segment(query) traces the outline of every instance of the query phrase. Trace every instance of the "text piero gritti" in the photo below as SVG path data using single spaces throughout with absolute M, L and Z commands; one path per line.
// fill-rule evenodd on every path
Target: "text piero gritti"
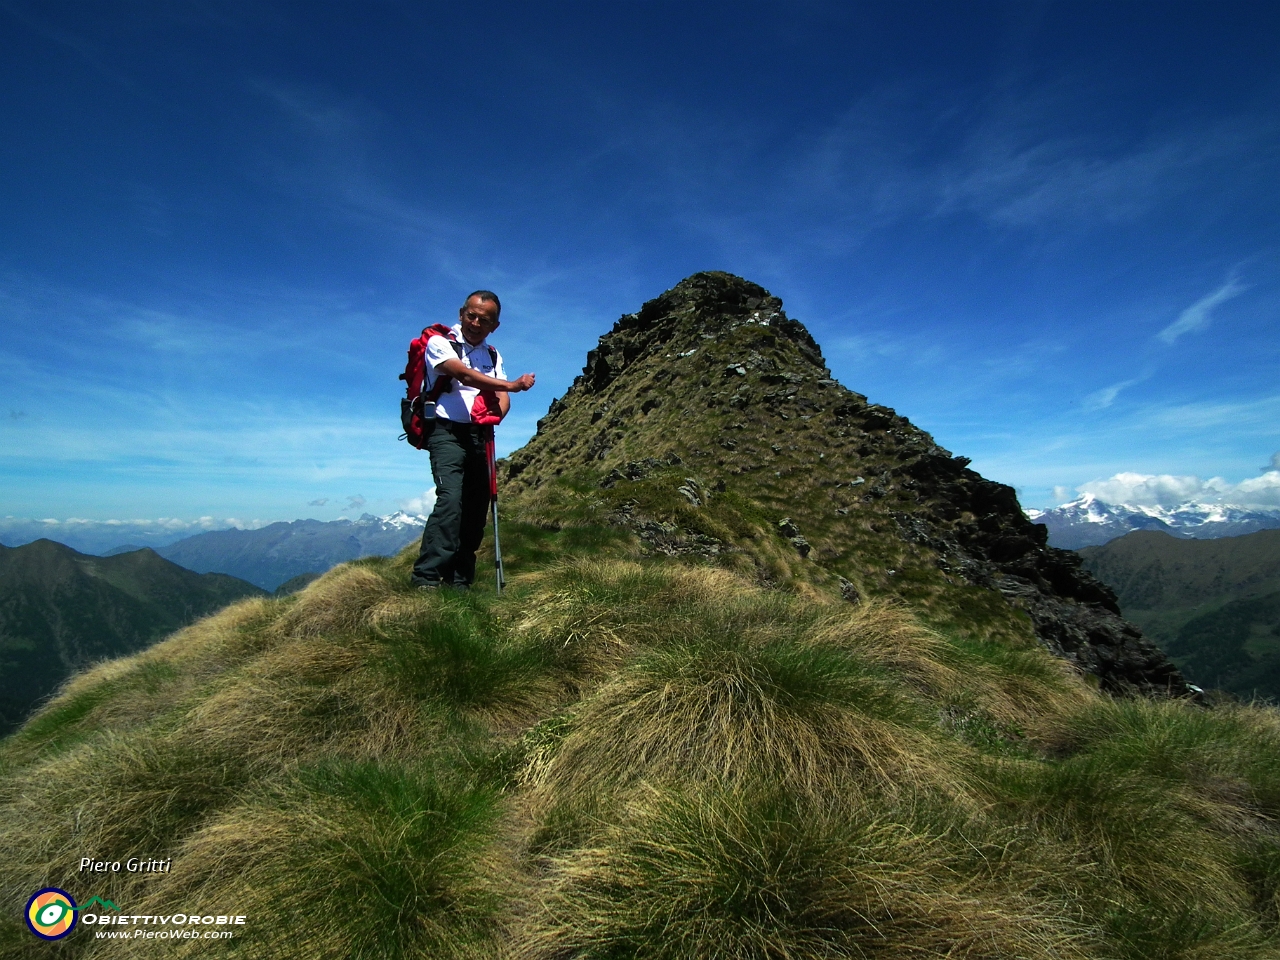
M 90 857 L 80 859 L 79 872 L 100 873 L 118 873 L 122 871 L 130 873 L 170 873 L 172 858 L 162 859 L 131 857 L 124 861 L 116 860 L 96 860 Z

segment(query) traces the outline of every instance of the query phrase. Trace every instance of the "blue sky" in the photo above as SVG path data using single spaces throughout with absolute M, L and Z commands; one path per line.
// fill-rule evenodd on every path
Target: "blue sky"
M 504 298 L 503 327 L 495 337 L 513 374 L 533 369 L 540 378 L 501 431 L 500 451 L 518 448 L 614 320 L 697 270 L 726 269 L 767 286 L 818 339 L 838 380 L 909 417 L 987 476 L 1016 486 L 1025 506 L 1048 507 L 1086 489 L 1124 490 L 1119 475 L 1176 479 L 1170 488 L 1280 506 L 1280 7 L 1271 2 L 873 3 L 281 3 L 0 1 L 0 516 L 256 523 L 309 516 L 326 519 L 419 506 L 430 483 L 426 459 L 396 440 L 398 380 L 408 339 L 426 323 L 453 318 L 466 291 L 489 286 Z

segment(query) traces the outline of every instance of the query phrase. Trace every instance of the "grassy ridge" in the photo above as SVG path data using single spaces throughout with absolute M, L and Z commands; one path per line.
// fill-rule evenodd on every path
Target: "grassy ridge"
M 1181 702 L 1106 699 L 1040 648 L 920 620 L 899 602 L 839 603 L 817 588 L 764 589 L 734 569 L 641 559 L 619 531 L 585 522 L 555 531 L 515 522 L 503 531 L 513 575 L 508 592 L 422 595 L 408 590 L 409 555 L 343 565 L 291 598 L 246 600 L 142 653 L 82 674 L 0 749 L 0 884 L 6 904 L 0 948 L 5 957 L 206 955 L 200 941 L 98 941 L 85 926 L 55 947 L 32 938 L 18 917 L 28 895 L 44 884 L 110 899 L 132 914 L 208 911 L 248 914 L 248 928 L 218 949 L 248 957 L 774 958 L 907 957 L 1109 958 L 1272 957 L 1280 947 L 1280 720 L 1273 710 L 1239 706 L 1207 711 Z M 80 858 L 173 857 L 171 874 L 76 873 Z

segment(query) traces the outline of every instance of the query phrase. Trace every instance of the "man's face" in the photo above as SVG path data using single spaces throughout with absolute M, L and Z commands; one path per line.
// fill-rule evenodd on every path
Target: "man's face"
M 499 326 L 497 303 L 471 296 L 460 310 L 459 315 L 464 339 L 473 345 L 478 345 Z

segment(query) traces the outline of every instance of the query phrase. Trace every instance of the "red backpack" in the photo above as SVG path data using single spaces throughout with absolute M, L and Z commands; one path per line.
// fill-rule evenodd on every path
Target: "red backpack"
M 398 378 L 406 382 L 406 397 L 401 399 L 401 415 L 404 432 L 400 437 L 419 449 L 425 449 L 426 439 L 435 420 L 435 405 L 440 395 L 452 389 L 453 377 L 439 375 L 428 392 L 423 392 L 426 376 L 426 356 L 428 340 L 434 336 L 444 336 L 453 346 L 460 360 L 464 356 L 465 346 L 457 340 L 452 329 L 438 323 L 424 328 L 420 336 L 412 340 L 408 349 L 408 359 L 405 370 Z M 471 413 L 472 422 L 485 425 L 497 424 L 501 419 L 500 409 L 495 391 L 482 390 L 472 406 Z M 490 360 L 497 367 L 497 351 L 489 345 Z

